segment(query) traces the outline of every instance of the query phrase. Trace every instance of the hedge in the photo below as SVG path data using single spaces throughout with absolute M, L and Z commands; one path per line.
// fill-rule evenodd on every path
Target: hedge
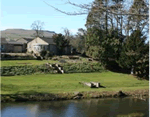
M 28 65 L 24 65 L 26 66 L 7 66 L 1 67 L 1 76 L 7 76 L 22 75 L 27 75 L 37 73 L 53 73 L 53 70 L 49 68 L 47 69 L 45 65 L 38 65 L 34 66 Z
M 65 73 L 82 73 L 97 72 L 101 72 L 105 71 L 104 67 L 99 63 L 72 63 L 74 64 L 70 63 L 67 63 L 63 65 L 63 70 L 64 68 Z
M 1 54 L 1 60 L 35 60 L 37 59 L 32 56 L 28 56 L 30 55 L 25 56 L 13 55 Z
M 44 65 L 38 65 L 34 66 L 28 65 L 24 65 L 26 66 L 7 66 L 1 67 L 1 76 L 6 76 L 21 75 L 27 75 L 37 73 L 54 73 L 54 70 L 51 68 L 47 67 Z M 82 73 L 97 72 L 101 72 L 105 71 L 104 67 L 99 63 L 70 63 L 72 64 L 68 63 L 64 63 L 63 66 L 63 70 L 64 68 L 65 73 Z

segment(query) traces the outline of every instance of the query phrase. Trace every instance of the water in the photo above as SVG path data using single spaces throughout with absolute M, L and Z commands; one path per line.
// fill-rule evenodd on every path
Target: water
M 92 99 L 78 100 L 60 101 L 40 102 L 32 102 L 6 103 L 2 103 L 1 106 L 1 113 L 2 117 L 148 117 L 149 115 L 149 105 L 148 98 L 145 100 L 138 99 L 132 98 L 118 98 L 114 99 L 111 98 L 107 99 Z

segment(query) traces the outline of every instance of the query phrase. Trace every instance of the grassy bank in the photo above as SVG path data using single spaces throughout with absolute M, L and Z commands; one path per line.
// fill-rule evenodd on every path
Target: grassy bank
M 98 62 L 94 60 L 92 61 L 88 61 L 88 59 L 83 57 L 79 57 L 78 59 L 70 59 L 66 58 L 69 56 L 58 56 L 53 58 L 57 58 L 57 60 L 51 60 L 53 59 L 49 60 L 2 60 L 1 63 L 1 67 L 6 66 L 17 66 L 32 65 L 39 65 L 44 64 L 49 62 L 50 63 L 57 63 L 61 64 L 59 61 L 63 60 L 64 61 L 67 63 L 81 63 L 85 62 L 92 63 L 96 63 Z
M 52 93 L 57 94 L 55 93 L 74 92 L 79 92 L 94 91 L 98 92 L 109 91 L 120 91 L 118 90 L 126 91 L 130 91 L 142 89 L 149 89 L 149 81 L 143 80 L 137 80 L 137 79 L 130 75 L 117 73 L 109 72 L 104 72 L 102 73 L 83 73 L 63 74 L 39 74 L 35 75 L 17 76 L 1 77 L 1 94 L 26 94 L 45 93 Z M 104 86 L 107 88 L 94 88 L 92 89 L 86 86 L 80 84 L 78 83 L 83 81 L 86 82 L 94 81 L 95 82 L 100 82 L 102 86 Z
M 1 63 L 1 67 L 6 66 L 18 66 L 31 65 L 39 65 L 47 63 L 47 62 L 52 63 L 59 63 L 59 61 L 49 60 L 2 60 Z

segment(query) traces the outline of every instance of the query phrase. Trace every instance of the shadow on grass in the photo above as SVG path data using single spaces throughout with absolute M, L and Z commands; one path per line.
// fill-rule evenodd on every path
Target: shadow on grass
M 129 75 L 130 73 L 130 69 L 124 69 L 120 67 L 117 65 L 108 65 L 110 66 L 106 66 L 106 69 L 112 72 L 118 73 L 127 74 Z
M 10 84 L 6 84 L 8 85 L 2 83 L 1 86 L 1 90 L 4 91 L 8 91 L 17 90 L 19 87 L 15 85 Z
M 104 86 L 100 85 L 99 89 L 100 88 L 107 88 Z
M 97 88 L 95 89 L 101 88 L 105 88 L 107 87 L 101 85 L 98 87 L 91 87 L 93 88 Z
M 32 95 L 30 94 L 34 95 L 39 94 L 41 93 L 33 90 L 28 90 L 30 91 L 19 91 L 16 93 L 14 94 L 19 95 L 17 94 L 26 95 Z
M 17 93 L 13 94 L 2 94 L 1 97 L 1 101 L 4 102 L 8 102 L 10 101 L 15 102 L 19 102 L 34 101 L 47 101 L 57 99 L 58 97 L 57 95 L 50 93 L 41 92 L 43 93 L 39 92 L 37 92 L 33 90 L 28 90 L 30 91 L 18 91 Z
M 40 96 L 49 95 L 54 96 L 55 94 L 48 92 L 50 93 L 46 92 L 39 92 L 34 90 L 30 90 L 28 91 L 19 91 L 16 93 L 14 94 L 17 95 L 36 95 Z

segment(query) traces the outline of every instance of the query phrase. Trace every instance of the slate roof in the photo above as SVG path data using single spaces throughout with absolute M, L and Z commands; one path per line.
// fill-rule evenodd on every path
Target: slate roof
M 23 45 L 25 43 L 19 42 L 8 42 L 8 44 L 19 45 Z
M 20 38 L 16 41 L 18 42 L 27 43 L 33 40 L 33 38 Z
M 40 38 L 49 44 L 54 44 L 55 46 L 55 44 L 52 38 Z
M 6 40 L 8 44 L 19 45 L 17 44 L 21 45 L 25 43 L 14 41 L 16 40 L 6 39 Z
M 20 42 L 17 42 L 14 40 L 4 38 L 0 38 L 1 40 L 1 44 L 9 44 L 18 45 L 22 45 L 24 43 Z
M 0 40 L 1 38 L 1 43 L 3 44 L 7 44 L 8 42 L 7 43 L 6 38 L 1 37 Z

